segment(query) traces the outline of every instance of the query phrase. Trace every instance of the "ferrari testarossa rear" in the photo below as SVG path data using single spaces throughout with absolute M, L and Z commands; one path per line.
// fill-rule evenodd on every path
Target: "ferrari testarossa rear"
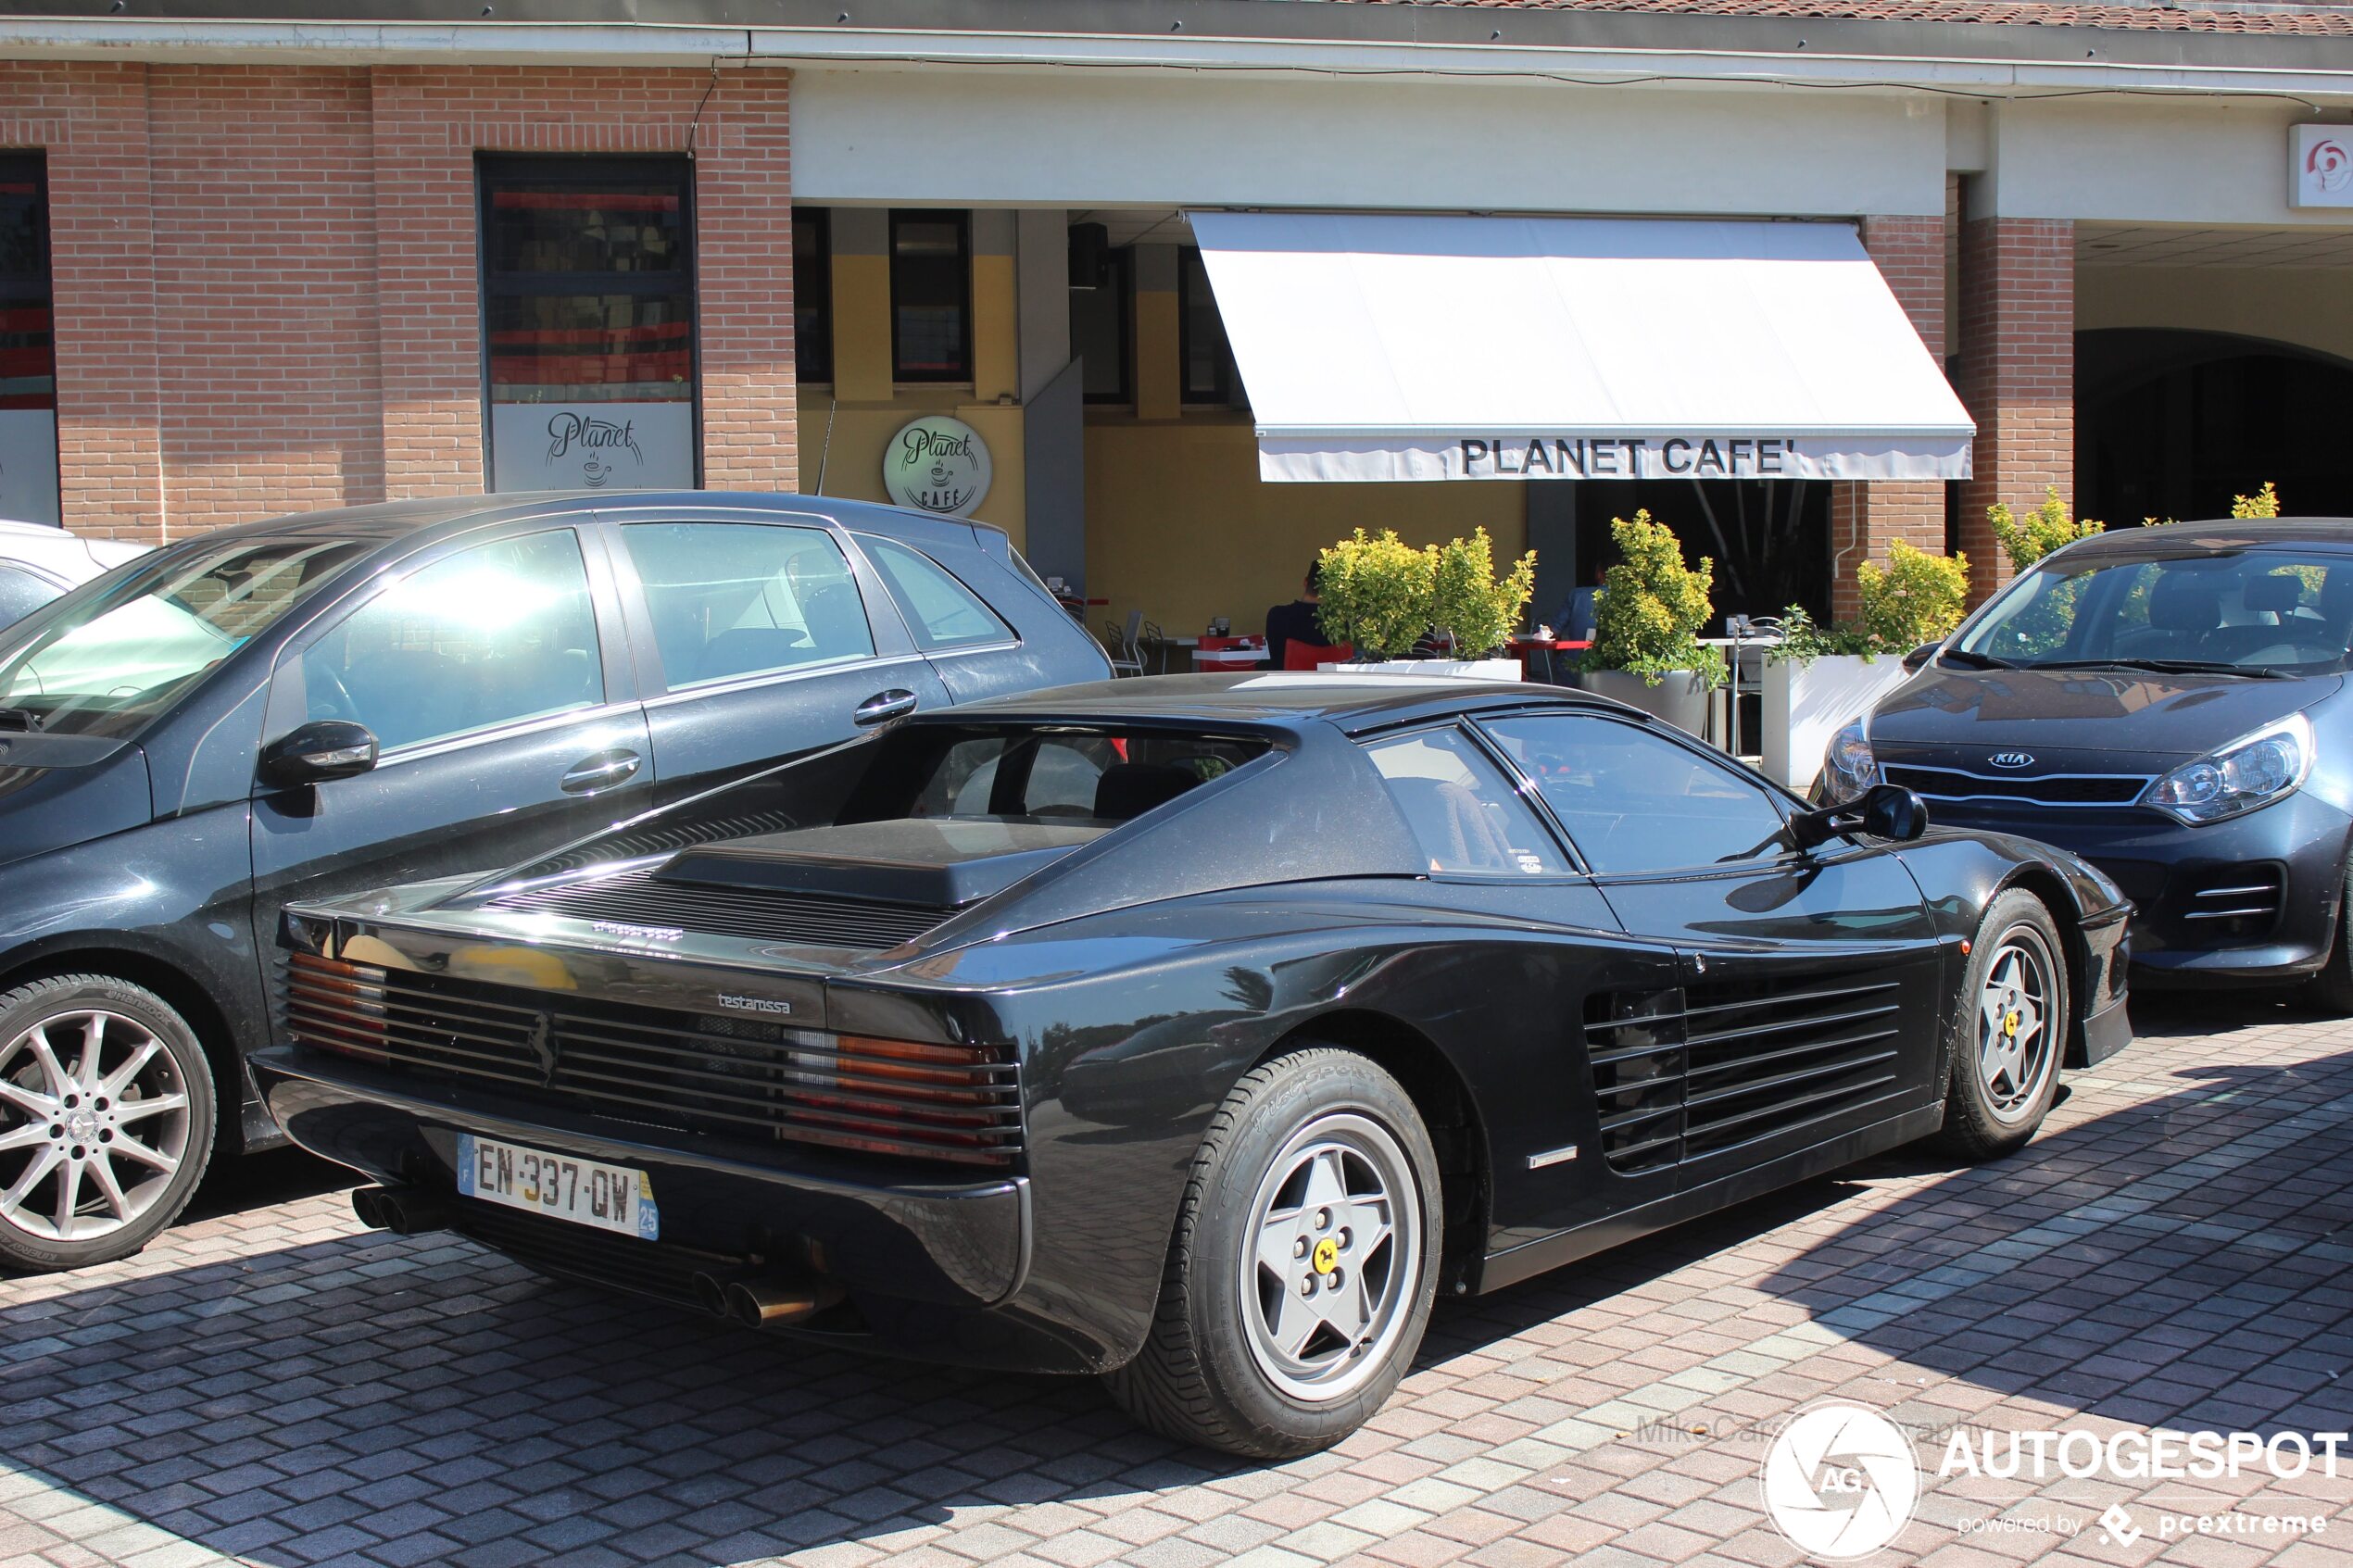
M 656 811 L 490 881 L 422 885 L 289 912 L 282 1044 L 256 1060 L 272 1111 L 298 1142 L 376 1178 L 356 1199 L 364 1218 L 405 1231 L 451 1226 L 547 1273 L 702 1305 L 757 1325 L 981 1365 L 1102 1374 L 1128 1410 L 1174 1436 L 1254 1455 L 1297 1454 L 1335 1441 L 1377 1410 L 1409 1364 L 1435 1298 L 1486 1291 L 1693 1215 L 1931 1134 L 1980 1159 L 2025 1144 L 2056 1097 L 2059 1072 L 2122 1047 L 2127 905 L 2099 872 L 2043 845 L 1933 829 L 1903 790 L 1816 811 L 1662 723 L 1573 691 L 1433 681 L 1255 674 L 1077 686 L 926 716 Z

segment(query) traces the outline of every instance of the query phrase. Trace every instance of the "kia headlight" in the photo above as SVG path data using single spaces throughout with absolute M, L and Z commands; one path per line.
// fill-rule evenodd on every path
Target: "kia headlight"
M 1880 782 L 1879 771 L 1869 744 L 1864 721 L 1858 719 L 1839 729 L 1828 743 L 1821 777 L 1825 804 L 1839 805 L 1858 798 Z
M 2193 825 L 2232 818 L 2268 804 L 2295 791 L 2309 774 L 2315 753 L 2315 734 L 2307 716 L 2296 712 L 2165 774 L 2149 788 L 2143 802 Z

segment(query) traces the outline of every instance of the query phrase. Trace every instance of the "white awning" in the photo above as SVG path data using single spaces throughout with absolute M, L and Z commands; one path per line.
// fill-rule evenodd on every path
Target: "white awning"
M 1952 479 L 1968 477 L 1974 425 L 1849 224 L 1201 211 L 1189 216 L 1258 427 L 1262 478 L 1272 481 L 1678 478 Z

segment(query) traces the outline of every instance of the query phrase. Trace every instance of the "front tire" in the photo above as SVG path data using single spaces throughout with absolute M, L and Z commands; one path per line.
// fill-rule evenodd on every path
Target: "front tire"
M 2340 1016 L 2353 1014 L 2353 871 L 2349 871 L 2344 882 L 2335 929 L 2330 952 L 2324 967 L 2313 975 L 2305 987 L 2306 995 L 2316 1007 Z
M 1998 896 L 1988 909 L 1974 937 L 1960 998 L 1961 1015 L 1949 1076 L 1942 1139 L 1951 1150 L 1975 1161 L 1999 1158 L 2025 1145 L 2039 1128 L 2057 1097 L 2058 1073 L 2072 1017 L 2061 935 L 2046 906 L 2032 894 L 2014 888 Z
M 1437 1159 L 1420 1116 L 1399 1083 L 1371 1061 L 1350 1051 L 1317 1045 L 1290 1051 L 1245 1074 L 1214 1117 L 1186 1185 L 1151 1331 L 1136 1360 L 1104 1378 L 1110 1395 L 1138 1420 L 1174 1438 L 1252 1458 L 1290 1458 L 1327 1447 L 1361 1426 L 1395 1388 L 1418 1348 L 1434 1301 L 1442 1225 Z
M 68 1270 L 127 1257 L 142 1248 L 185 1208 L 208 1161 L 216 1121 L 214 1082 L 203 1048 L 183 1019 L 153 993 L 117 978 L 81 973 L 31 982 L 0 996 L 0 1262 L 40 1273 Z

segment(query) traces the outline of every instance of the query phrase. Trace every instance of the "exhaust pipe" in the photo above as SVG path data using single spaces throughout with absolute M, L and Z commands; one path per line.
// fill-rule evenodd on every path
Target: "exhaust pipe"
M 351 1200 L 355 1216 L 369 1228 L 384 1229 L 404 1236 L 447 1229 L 451 1218 L 448 1205 L 417 1188 L 398 1186 L 373 1186 L 355 1189 Z
M 692 1276 L 691 1286 L 697 1302 L 705 1310 L 715 1315 L 733 1318 L 734 1314 L 726 1299 L 726 1286 L 723 1282 L 710 1273 L 698 1272 Z
M 726 1287 L 724 1294 L 726 1311 L 738 1322 L 752 1328 L 778 1327 L 803 1319 L 843 1299 L 840 1286 L 826 1279 L 739 1281 Z

